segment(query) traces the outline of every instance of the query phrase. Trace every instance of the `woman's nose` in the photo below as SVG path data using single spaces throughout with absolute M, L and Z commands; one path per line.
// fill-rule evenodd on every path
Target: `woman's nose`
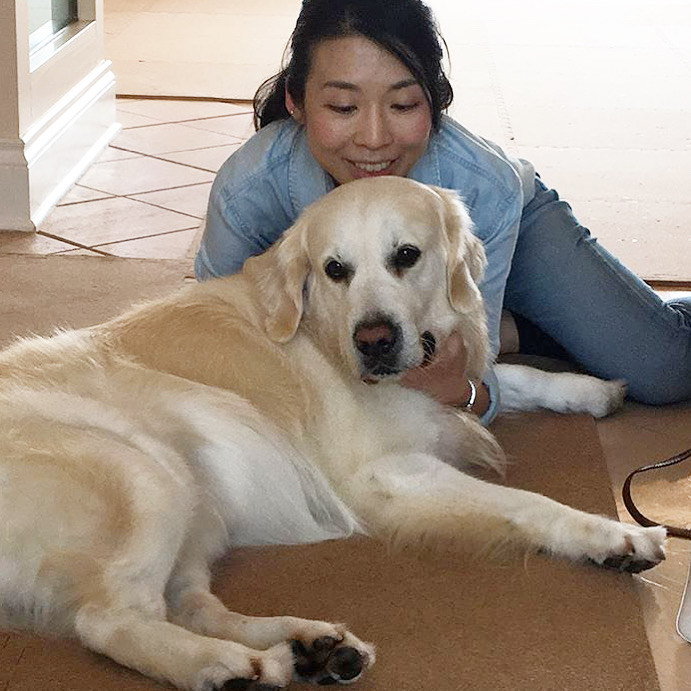
M 393 138 L 391 132 L 386 116 L 377 109 L 373 108 L 362 113 L 362 116 L 358 119 L 357 128 L 355 136 L 355 144 L 372 149 L 378 149 L 391 143 Z

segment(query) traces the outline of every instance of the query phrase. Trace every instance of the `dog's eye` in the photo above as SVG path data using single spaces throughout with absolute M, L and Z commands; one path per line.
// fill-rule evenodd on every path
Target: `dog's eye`
M 336 260 L 332 259 L 325 264 L 324 270 L 327 276 L 334 281 L 338 282 L 347 279 L 350 274 L 350 270 L 347 266 Z
M 396 252 L 393 259 L 393 268 L 396 270 L 401 270 L 410 268 L 417 262 L 421 254 L 420 249 L 412 245 L 402 245 Z

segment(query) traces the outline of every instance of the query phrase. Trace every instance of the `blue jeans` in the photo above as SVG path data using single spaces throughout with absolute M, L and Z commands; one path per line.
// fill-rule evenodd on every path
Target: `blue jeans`
M 569 205 L 536 177 L 536 194 L 532 201 L 524 208 L 514 257 L 506 288 L 504 308 L 526 318 L 558 343 L 586 371 L 603 378 L 627 380 L 629 397 L 646 404 L 665 404 L 691 400 L 691 297 L 665 303 L 641 280 L 614 258 L 575 218 Z

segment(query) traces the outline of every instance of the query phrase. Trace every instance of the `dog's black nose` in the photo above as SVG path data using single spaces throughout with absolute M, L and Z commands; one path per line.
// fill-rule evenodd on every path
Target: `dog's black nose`
M 373 360 L 380 360 L 394 353 L 399 345 L 399 339 L 400 329 L 387 319 L 360 323 L 355 329 L 353 337 L 357 350 L 363 354 L 366 358 Z

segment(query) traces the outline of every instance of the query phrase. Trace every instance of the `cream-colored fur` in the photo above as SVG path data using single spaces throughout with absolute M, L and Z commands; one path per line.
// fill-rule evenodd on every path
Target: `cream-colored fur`
M 213 690 L 231 679 L 254 680 L 268 688 L 286 686 L 294 676 L 350 682 L 374 662 L 374 650 L 341 625 L 283 617 L 259 619 L 228 612 L 209 591 L 209 569 L 215 558 L 235 545 L 311 542 L 364 532 L 399 547 L 422 551 L 444 549 L 481 553 L 512 547 L 545 551 L 570 558 L 642 568 L 663 559 L 664 531 L 626 526 L 560 505 L 544 497 L 480 481 L 462 471 L 471 464 L 501 467 L 503 456 L 492 436 L 470 415 L 447 410 L 423 394 L 400 386 L 397 374 L 424 362 L 423 334 L 440 341 L 455 330 L 465 339 L 471 375 L 480 376 L 488 365 L 487 332 L 479 289 L 485 259 L 464 206 L 453 194 L 401 179 L 387 178 L 346 184 L 311 207 L 267 253 L 248 261 L 242 274 L 197 285 L 91 328 L 21 341 L 0 355 L 0 608 L 4 623 L 77 635 L 84 644 L 148 675 L 186 689 Z M 593 393 L 604 399 L 605 413 L 621 396 L 621 387 L 586 378 L 585 390 L 568 404 L 534 392 L 528 404 L 586 410 Z M 536 381 L 532 371 L 504 368 L 500 373 L 515 409 Z M 372 334 L 396 337 L 381 353 L 370 355 L 357 342 Z M 416 249 L 420 256 L 411 264 L 399 263 L 401 248 Z M 334 261 L 345 271 L 336 281 L 324 268 Z M 300 663 L 306 658 L 314 666 L 308 674 Z

